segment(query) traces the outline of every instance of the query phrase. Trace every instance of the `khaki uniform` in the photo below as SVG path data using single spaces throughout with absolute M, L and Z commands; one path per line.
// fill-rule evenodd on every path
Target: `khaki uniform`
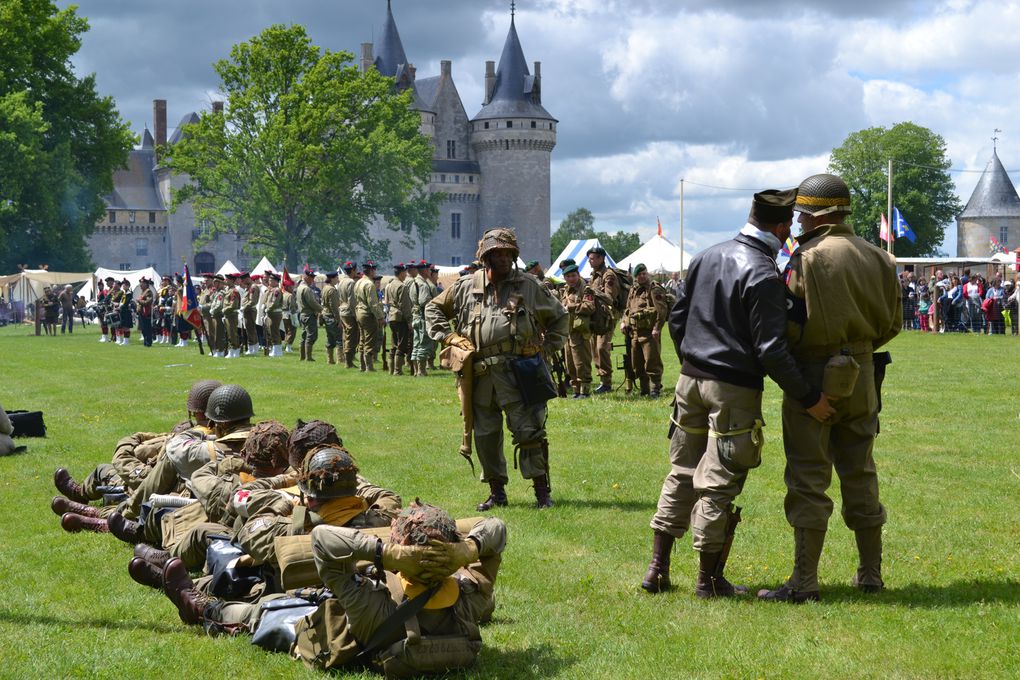
M 240 308 L 241 296 L 234 285 L 228 285 L 224 295 L 224 299 L 222 309 L 225 331 L 228 345 L 230 349 L 240 349 L 240 341 L 238 329 L 238 312 Z
M 388 309 L 388 316 L 387 320 L 392 336 L 390 352 L 390 363 L 392 371 L 397 372 L 408 357 L 413 346 L 409 332 L 409 324 L 410 316 L 405 316 L 403 307 L 405 283 L 395 276 L 384 288 L 384 302 Z
M 411 359 L 417 361 L 428 361 L 435 355 L 435 342 L 430 335 L 425 313 L 426 305 L 434 298 L 438 291 L 434 283 L 420 275 L 410 282 L 408 293 L 412 311 L 413 345 Z
M 342 343 L 341 330 L 340 303 L 340 295 L 336 286 L 327 282 L 322 288 L 321 303 L 323 308 L 322 315 L 322 323 L 327 335 L 326 346 L 327 350 L 333 350 Z
M 294 342 L 296 335 L 296 328 L 295 321 L 297 318 L 297 299 L 293 292 L 285 289 L 282 293 L 282 301 L 283 313 L 282 317 L 284 330 L 283 343 L 289 347 Z
M 120 439 L 117 444 L 112 460 L 112 464 L 126 490 L 133 492 L 148 474 L 165 445 L 169 435 L 144 432 L 139 432 Z
M 593 292 L 583 279 L 579 279 L 578 284 L 573 287 L 566 285 L 560 290 L 561 301 L 569 314 L 569 333 L 566 352 L 567 368 L 575 394 L 589 394 L 592 377 L 592 332 L 590 326 L 591 315 L 595 312 L 595 302 Z
M 311 286 L 302 281 L 295 294 L 297 301 L 300 325 L 302 329 L 301 342 L 308 357 L 312 357 L 312 348 L 318 337 L 318 317 L 322 310 L 322 305 L 317 301 Z
M 799 244 L 788 264 L 788 342 L 800 369 L 812 383 L 821 386 L 825 363 L 843 349 L 849 350 L 860 365 L 860 373 L 852 394 L 833 403 L 836 413 L 824 423 L 816 422 L 797 401 L 784 396 L 783 409 L 784 448 L 787 460 L 785 479 L 788 490 L 785 503 L 787 518 L 792 527 L 824 531 L 834 504 L 826 494 L 834 467 L 840 479 L 843 520 L 852 531 L 882 526 L 887 516 L 880 502 L 873 447 L 878 425 L 877 400 L 872 353 L 898 334 L 902 324 L 902 298 L 893 260 L 887 253 L 856 236 L 850 225 L 823 225 L 796 238 Z
M 340 280 L 337 286 L 340 296 L 340 318 L 343 328 L 343 349 L 345 357 L 345 362 L 348 367 L 352 367 L 354 358 L 360 344 L 360 338 L 354 294 L 355 280 L 345 273 L 341 275 Z
M 639 382 L 641 395 L 649 395 L 650 385 L 657 391 L 661 389 L 663 369 L 660 336 L 653 336 L 652 330 L 660 331 L 667 320 L 669 312 L 664 289 L 656 283 L 650 281 L 643 287 L 635 283 L 629 292 L 626 305 L 622 319 L 630 334 L 632 370 Z
M 356 282 L 353 293 L 360 338 L 360 350 L 364 361 L 370 370 L 374 370 L 373 365 L 376 359 L 381 343 L 381 337 L 384 321 L 384 312 L 373 280 L 365 276 Z
M 606 334 L 592 336 L 592 354 L 599 378 L 602 385 L 612 387 L 612 345 L 617 319 L 614 312 L 614 322 Z M 620 285 L 618 278 L 607 266 L 603 265 L 599 270 L 592 270 L 589 285 L 596 291 L 603 293 L 611 300 L 616 301 Z
M 257 309 L 259 300 L 261 293 L 261 286 L 253 283 L 249 287 L 245 289 L 241 297 L 241 310 L 244 321 L 244 327 L 246 339 L 246 343 L 249 347 L 258 344 L 257 332 L 256 328 L 257 324 Z
M 227 338 L 223 312 L 223 307 L 225 303 L 226 293 L 225 289 L 220 289 L 213 292 L 212 297 L 212 302 L 210 306 L 210 311 L 213 321 L 213 336 L 209 343 L 216 352 L 225 353 L 227 348 Z
M 267 336 L 266 341 L 268 345 L 273 346 L 281 344 L 282 340 L 281 335 L 281 326 L 284 315 L 284 294 L 278 286 L 273 288 L 267 288 L 265 299 L 265 305 Z
M 215 351 L 214 339 L 214 325 L 211 310 L 213 292 L 207 287 L 203 287 L 201 291 L 198 295 L 198 300 L 200 315 L 202 320 L 203 332 L 209 344 L 210 351 Z
M 451 336 L 451 322 L 458 333 L 470 339 L 475 348 L 471 402 L 474 420 L 474 441 L 482 468 L 482 481 L 508 482 L 506 462 L 503 451 L 503 414 L 515 445 L 519 450 L 519 462 L 525 480 L 548 475 L 548 447 L 545 428 L 547 408 L 545 403 L 525 406 L 508 362 L 524 356 L 532 356 L 542 351 L 553 352 L 562 347 L 567 338 L 569 318 L 563 306 L 534 276 L 520 272 L 515 269 L 497 286 L 488 281 L 486 269 L 460 279 L 426 305 L 425 318 L 429 335 L 438 342 Z M 515 313 L 506 306 L 512 295 L 521 296 Z

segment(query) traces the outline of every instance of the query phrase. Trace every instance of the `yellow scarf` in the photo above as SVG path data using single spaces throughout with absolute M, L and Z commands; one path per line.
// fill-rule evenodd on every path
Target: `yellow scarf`
M 334 526 L 344 526 L 353 518 L 367 510 L 367 504 L 364 499 L 358 496 L 351 496 L 332 499 L 322 504 L 316 513 L 328 524 Z
M 243 484 L 247 484 L 256 480 L 256 477 L 248 473 L 244 472 L 240 472 L 239 475 L 240 482 Z
M 459 597 L 459 585 L 455 577 L 449 576 L 442 581 L 440 587 L 424 606 L 424 609 L 436 610 L 451 607 L 456 603 Z M 412 599 L 427 590 L 427 586 L 407 579 L 403 574 L 398 574 L 407 599 Z

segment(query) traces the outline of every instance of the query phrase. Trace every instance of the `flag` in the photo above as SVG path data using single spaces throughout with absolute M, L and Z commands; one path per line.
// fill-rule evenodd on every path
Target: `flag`
M 993 255 L 1000 253 L 1008 253 L 1007 249 L 993 236 L 989 236 L 990 240 L 989 246 L 992 254 Z
M 192 282 L 187 263 L 184 266 L 184 283 L 185 289 L 181 299 L 179 314 L 183 318 L 195 328 L 200 329 L 202 325 L 201 315 L 199 309 L 196 292 Z
M 916 243 L 916 236 L 898 209 L 894 207 L 893 211 L 894 229 L 894 238 L 907 238 L 911 243 Z
M 799 245 L 791 234 L 783 245 L 776 259 L 779 270 L 783 272 L 786 283 L 789 283 L 790 275 L 789 262 L 792 255 Z
M 661 221 L 657 215 L 658 231 L 658 236 L 662 237 L 662 228 Z
M 283 268 L 281 280 L 281 287 L 285 287 L 289 285 L 293 285 L 294 282 L 289 275 L 286 265 Z
M 880 229 L 879 236 L 880 240 L 888 242 L 890 239 L 890 234 L 889 225 L 886 217 L 883 212 L 881 215 Z

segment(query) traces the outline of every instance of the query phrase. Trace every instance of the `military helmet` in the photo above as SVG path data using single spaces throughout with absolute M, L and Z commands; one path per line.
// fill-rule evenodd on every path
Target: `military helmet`
M 321 420 L 314 420 L 306 422 L 299 419 L 289 438 L 288 445 L 288 456 L 290 465 L 297 470 L 301 469 L 307 454 L 314 449 L 329 445 L 333 445 L 343 448 L 343 442 L 333 425 Z
M 503 249 L 508 249 L 514 252 L 514 258 L 518 257 L 520 253 L 515 233 L 512 229 L 504 227 L 498 227 L 486 231 L 479 242 L 476 256 L 479 260 L 483 260 L 485 255 L 492 250 Z
M 798 188 L 796 203 L 793 210 L 813 216 L 820 216 L 835 212 L 851 213 L 851 201 L 850 192 L 845 182 L 839 177 L 834 174 L 815 174 L 805 179 Z
M 286 427 L 277 421 L 273 420 L 258 422 L 250 431 L 241 449 L 241 454 L 245 461 L 254 468 L 271 469 L 287 468 L 288 462 L 287 452 L 290 433 Z
M 428 544 L 431 539 L 451 543 L 460 541 L 455 521 L 447 512 L 440 508 L 424 503 L 417 498 L 410 506 L 402 510 L 398 517 L 392 521 L 389 542 L 401 545 L 414 545 L 423 546 Z
M 306 496 L 318 500 L 354 496 L 358 484 L 357 477 L 358 469 L 353 459 L 345 449 L 335 445 L 315 449 L 306 457 L 302 466 L 299 487 Z
M 223 384 L 217 380 L 210 379 L 199 381 L 193 384 L 188 394 L 186 406 L 189 412 L 205 412 L 208 400 L 213 391 Z
M 254 416 L 251 397 L 242 386 L 234 384 L 226 384 L 216 388 L 209 396 L 206 408 L 205 415 L 210 421 L 219 423 L 245 420 Z

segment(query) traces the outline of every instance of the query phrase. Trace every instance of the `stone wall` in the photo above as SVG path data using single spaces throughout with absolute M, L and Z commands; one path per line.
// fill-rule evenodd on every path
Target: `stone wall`
M 958 219 L 957 228 L 957 257 L 989 257 L 993 254 L 990 248 L 990 238 L 994 237 L 1011 251 L 1015 250 L 1020 244 L 1020 217 L 1011 217 L 1007 218 L 970 218 Z M 1007 241 L 1002 243 L 1000 227 L 1007 227 Z

